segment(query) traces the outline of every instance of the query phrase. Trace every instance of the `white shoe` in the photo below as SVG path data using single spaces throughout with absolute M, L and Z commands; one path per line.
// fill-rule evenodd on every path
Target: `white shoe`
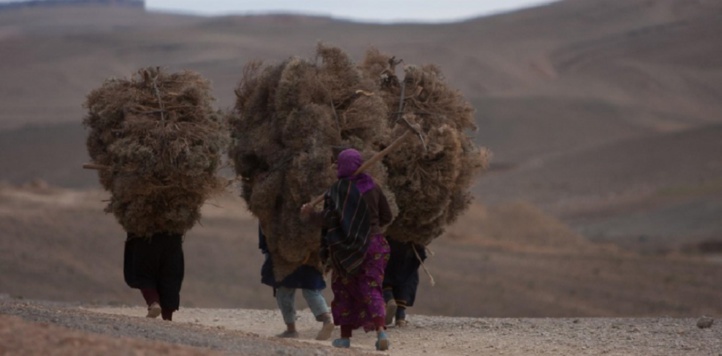
M 148 312 L 146 316 L 148 318 L 156 318 L 160 315 L 162 310 L 161 307 L 158 302 L 153 302 L 148 308 Z

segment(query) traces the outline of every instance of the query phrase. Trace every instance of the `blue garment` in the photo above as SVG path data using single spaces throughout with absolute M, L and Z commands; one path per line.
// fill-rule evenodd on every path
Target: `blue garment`
M 308 265 L 302 265 L 286 277 L 281 281 L 276 281 L 273 271 L 273 263 L 267 245 L 265 236 L 259 225 L 259 249 L 265 254 L 265 260 L 261 268 L 261 282 L 266 285 L 276 288 L 280 287 L 319 290 L 326 288 L 326 284 L 322 274 L 318 269 Z
M 285 323 L 290 324 L 295 322 L 297 318 L 295 304 L 295 296 L 296 288 L 277 287 L 276 299 L 278 306 L 281 311 Z M 302 289 L 302 294 L 317 321 L 323 321 L 323 315 L 329 312 L 329 308 L 320 290 L 306 289 Z

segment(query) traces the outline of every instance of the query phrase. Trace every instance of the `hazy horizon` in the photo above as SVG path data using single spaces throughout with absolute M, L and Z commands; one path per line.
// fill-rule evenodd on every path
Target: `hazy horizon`
M 188 0 L 145 0 L 145 8 L 149 11 L 204 16 L 249 15 L 283 13 L 330 17 L 343 20 L 376 23 L 396 23 L 401 22 L 436 23 L 453 22 L 548 4 L 559 0 L 488 0 L 482 1 L 454 0 L 421 2 L 410 0 L 372 0 L 354 3 L 350 7 L 348 3 L 331 0 L 303 1 L 280 0 L 246 1 L 240 2 L 228 0 L 213 0 L 201 2 Z M 0 0 L 0 4 L 19 3 L 32 0 Z M 59 1 L 57 0 L 39 0 L 43 1 Z

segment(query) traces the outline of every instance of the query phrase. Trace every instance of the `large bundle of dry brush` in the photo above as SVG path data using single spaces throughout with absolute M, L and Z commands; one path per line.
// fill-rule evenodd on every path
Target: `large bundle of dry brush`
M 386 231 L 387 235 L 398 240 L 414 242 L 426 245 L 443 233 L 445 227 L 454 222 L 469 206 L 472 196 L 469 190 L 477 173 L 487 168 L 491 154 L 487 149 L 478 147 L 468 135 L 466 131 L 477 130 L 474 120 L 474 109 L 459 91 L 447 85 L 440 69 L 433 64 L 421 66 L 405 65 L 402 79 L 396 75 L 395 67 L 402 62 L 371 48 L 360 66 L 365 76 L 374 80 L 376 91 L 384 100 L 391 115 L 387 117 L 390 125 L 405 117 L 412 117 L 421 128 L 420 140 L 392 152 L 383 160 L 388 173 L 387 186 L 394 194 L 400 211 Z
M 215 100 L 212 96 L 209 82 L 194 72 L 166 73 L 159 68 L 142 68 L 129 79 L 107 79 L 100 88 L 90 92 L 84 105 L 88 112 L 82 123 L 90 129 L 86 143 L 89 154 L 98 171 L 101 185 L 112 194 L 106 212 L 112 212 L 126 231 L 145 236 L 158 232 L 186 233 L 199 219 L 201 206 L 209 196 L 222 190 L 228 184 L 217 173 L 230 140 L 227 126 L 221 113 L 212 106 Z
M 472 109 L 459 93 L 448 88 L 434 67 L 406 67 L 406 82 L 395 77 L 395 60 L 371 49 L 362 65 L 357 65 L 340 48 L 318 45 L 316 59 L 308 60 L 294 57 L 274 66 L 256 62 L 246 65 L 241 82 L 236 90 L 236 104 L 230 118 L 233 141 L 229 154 L 242 181 L 242 195 L 252 213 L 258 217 L 270 250 L 276 279 L 281 280 L 301 264 L 318 265 L 319 229 L 302 221 L 299 215 L 300 206 L 322 193 L 337 179 L 332 162 L 341 149 L 355 147 L 368 159 L 398 138 L 410 127 L 421 128 L 398 149 L 368 171 L 388 196 L 396 220 L 388 231 L 394 238 L 426 244 L 441 234 L 444 226 L 453 221 L 469 204 L 468 190 L 472 177 L 485 163 L 480 151 L 461 131 L 473 127 Z

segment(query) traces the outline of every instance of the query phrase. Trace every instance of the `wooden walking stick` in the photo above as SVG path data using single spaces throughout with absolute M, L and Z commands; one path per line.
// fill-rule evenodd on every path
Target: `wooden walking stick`
M 410 134 L 414 133 L 412 129 L 408 129 L 399 137 L 388 146 L 363 163 L 353 174 L 354 175 L 360 174 L 377 162 L 381 160 L 385 156 L 397 148 Z M 323 200 L 324 195 L 321 194 L 308 203 L 312 206 L 316 206 L 320 202 Z

